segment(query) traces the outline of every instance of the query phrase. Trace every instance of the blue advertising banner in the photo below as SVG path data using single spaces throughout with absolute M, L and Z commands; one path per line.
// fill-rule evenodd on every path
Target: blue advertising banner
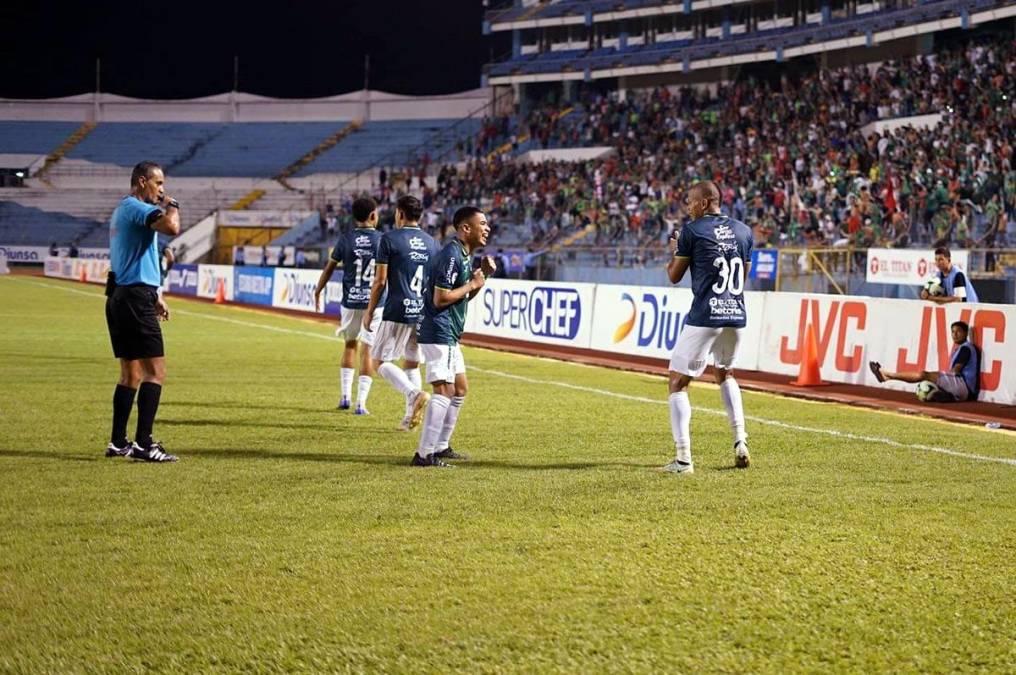
M 247 267 L 234 267 L 234 299 L 238 302 L 271 306 L 272 302 L 275 268 Z
M 198 285 L 198 265 L 194 264 L 175 264 L 168 273 L 166 280 L 166 289 L 170 294 L 196 296 L 197 295 Z
M 774 280 L 776 277 L 779 254 L 777 249 L 754 249 L 752 253 L 750 278 L 761 280 Z

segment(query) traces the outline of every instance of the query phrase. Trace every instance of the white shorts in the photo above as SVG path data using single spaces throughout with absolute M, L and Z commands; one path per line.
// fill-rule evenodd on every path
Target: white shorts
M 693 377 L 701 376 L 706 366 L 708 356 L 712 354 L 715 367 L 729 370 L 734 366 L 739 349 L 743 328 L 726 327 L 712 328 L 686 325 L 679 335 L 670 359 L 669 370 Z
M 382 320 L 374 336 L 374 341 L 371 347 L 371 357 L 382 362 L 390 362 L 403 358 L 411 361 L 420 362 L 420 357 L 417 342 L 417 325 Z
M 444 382 L 454 384 L 457 375 L 465 373 L 466 369 L 461 349 L 458 344 L 451 345 L 443 344 L 422 344 L 418 346 L 426 363 L 427 383 Z
M 381 321 L 382 313 L 375 311 L 370 331 L 364 331 L 362 323 L 365 310 L 359 309 L 350 309 L 343 307 L 339 327 L 335 334 L 344 341 L 359 340 L 368 345 L 372 345 Z
M 940 389 L 949 393 L 958 401 L 966 401 L 970 395 L 965 381 L 962 376 L 953 373 L 941 372 L 938 376 L 936 384 Z

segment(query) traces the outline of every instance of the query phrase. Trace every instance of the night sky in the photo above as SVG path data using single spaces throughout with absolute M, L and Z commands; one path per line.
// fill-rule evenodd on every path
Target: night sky
M 44 98 L 93 92 L 95 88 L 95 59 L 101 57 L 101 89 L 105 92 L 144 98 L 192 98 L 232 90 L 234 53 L 239 57 L 239 90 L 272 97 L 299 98 L 333 95 L 363 88 L 364 54 L 370 53 L 370 88 L 405 94 L 443 94 L 480 87 L 481 69 L 493 53 L 499 57 L 510 48 L 508 36 L 482 36 L 482 0 L 284 0 L 275 3 L 184 0 L 180 2 L 90 0 L 0 0 L 0 97 Z

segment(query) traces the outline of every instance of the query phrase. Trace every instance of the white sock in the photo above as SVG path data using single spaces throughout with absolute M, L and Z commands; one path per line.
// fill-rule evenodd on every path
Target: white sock
M 690 423 L 692 412 L 687 391 L 682 391 L 670 394 L 669 399 L 670 414 L 672 430 L 676 451 L 676 459 L 680 462 L 691 463 Z
M 424 418 L 417 454 L 423 458 L 434 452 L 437 440 L 443 428 L 446 416 L 449 410 L 450 402 L 447 397 L 434 394 L 429 401 Z
M 389 383 L 405 396 L 407 396 L 414 391 L 413 385 L 402 369 L 389 362 L 384 362 L 378 369 L 378 373 Z
M 734 378 L 728 376 L 720 386 L 720 393 L 727 412 L 729 422 L 733 431 L 735 443 L 746 440 L 745 426 L 741 392 L 738 384 Z
M 405 417 L 409 417 L 412 413 L 415 394 L 422 389 L 422 380 L 419 367 L 410 369 L 404 369 L 405 374 L 412 387 L 411 391 L 405 392 L 406 400 L 406 408 Z
M 436 447 L 439 452 L 448 448 L 450 443 L 450 439 L 454 431 L 456 423 L 464 401 L 464 397 L 460 396 L 455 396 L 450 399 L 450 406 L 444 419 L 444 423 L 436 443 Z
M 341 390 L 341 395 L 343 399 L 350 399 L 352 392 L 352 385 L 355 369 L 342 367 L 340 372 Z
M 357 397 L 358 395 L 357 402 L 359 407 L 366 407 L 366 405 L 370 389 L 372 385 L 372 377 L 363 375 L 358 377 Z

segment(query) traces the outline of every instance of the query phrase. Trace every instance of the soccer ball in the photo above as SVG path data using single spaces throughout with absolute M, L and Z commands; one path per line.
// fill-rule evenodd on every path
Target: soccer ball
M 940 296 L 944 295 L 944 290 L 941 283 L 941 279 L 936 276 L 929 279 L 924 283 L 923 288 L 930 296 Z
M 929 401 L 939 391 L 939 387 L 935 384 L 929 381 L 921 381 L 916 388 L 916 396 L 920 401 L 925 402 Z

